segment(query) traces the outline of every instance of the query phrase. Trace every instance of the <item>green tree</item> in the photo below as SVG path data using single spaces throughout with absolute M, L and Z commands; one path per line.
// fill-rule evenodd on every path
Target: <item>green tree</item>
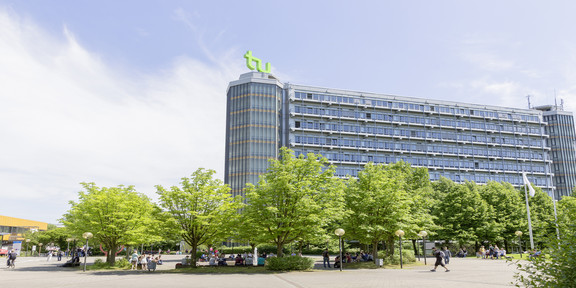
M 346 207 L 352 213 L 345 219 L 345 226 L 350 235 L 362 243 L 372 244 L 373 248 L 372 254 L 375 260 L 377 256 L 378 243 L 383 240 L 387 242 L 387 248 L 393 248 L 394 238 L 394 232 L 400 228 L 413 230 L 418 223 L 410 213 L 415 203 L 408 190 L 410 186 L 408 180 L 410 175 L 403 163 L 399 163 L 387 166 L 382 164 L 376 165 L 370 162 L 358 174 L 358 179 L 350 179 L 347 191 L 345 195 Z M 394 249 L 387 249 L 388 256 L 392 255 Z
M 576 197 L 568 196 L 564 196 L 557 204 L 558 224 L 560 229 L 563 233 L 561 234 L 570 233 L 575 233 L 576 231 L 572 229 L 576 226 Z
M 436 191 L 436 196 L 439 202 L 432 210 L 432 214 L 437 217 L 437 224 L 441 227 L 437 232 L 437 238 L 447 240 L 455 240 L 462 244 L 471 241 L 477 241 L 486 237 L 486 234 L 493 228 L 494 222 L 490 221 L 489 214 L 490 210 L 487 204 L 480 195 L 475 183 L 471 182 L 463 184 L 457 184 L 446 178 L 442 177 L 439 181 L 433 183 L 433 186 Z
M 525 229 L 527 222 L 527 218 L 524 198 L 520 197 L 516 189 L 510 183 L 500 183 L 491 181 L 484 185 L 479 187 L 480 194 L 490 209 L 489 217 L 492 218 L 488 221 L 495 223 L 490 238 L 484 240 L 497 241 L 505 240 L 505 245 L 508 246 L 508 241 L 516 239 L 515 231 Z M 510 250 L 507 246 L 505 250 Z
M 222 183 L 220 179 L 213 179 L 214 170 L 205 170 L 201 168 L 192 173 L 191 178 L 181 178 L 181 187 L 173 186 L 168 190 L 159 185 L 157 186 L 157 192 L 160 197 L 160 204 L 175 220 L 180 229 L 181 234 L 183 238 L 191 247 L 192 266 L 196 266 L 196 253 L 199 245 L 215 243 L 223 240 L 232 235 L 232 231 L 238 215 L 238 210 L 243 206 L 240 197 L 233 198 L 230 192 L 230 188 Z
M 327 159 L 321 156 L 310 153 L 305 157 L 301 155 L 295 158 L 294 152 L 284 147 L 280 151 L 279 159 L 270 160 L 270 166 L 267 173 L 261 175 L 257 185 L 248 184 L 246 190 L 246 201 L 247 205 L 244 211 L 246 221 L 243 227 L 250 225 L 249 230 L 255 233 L 254 240 L 259 243 L 276 243 L 278 256 L 282 256 L 284 245 L 296 241 L 307 241 L 318 238 L 323 231 L 323 227 L 327 227 L 330 223 L 342 218 L 344 214 L 342 193 L 344 188 L 342 181 L 334 176 L 335 167 L 328 165 Z
M 535 246 L 539 246 L 541 247 L 549 245 L 548 240 L 550 235 L 556 235 L 556 229 L 555 224 L 553 202 L 551 197 L 547 193 L 542 191 L 539 187 L 534 187 L 535 191 L 535 197 L 528 196 L 530 208 L 532 227 Z M 522 199 L 525 199 L 524 189 L 523 188 L 519 190 Z M 524 206 L 523 213 L 526 214 L 525 201 L 524 202 Z M 524 231 L 528 231 L 527 224 Z
M 79 202 L 70 201 L 71 207 L 61 220 L 67 229 L 78 239 L 82 239 L 81 235 L 85 232 L 93 233 L 95 241 L 102 244 L 107 252 L 107 263 L 114 266 L 115 260 L 115 255 L 119 246 L 136 241 L 150 234 L 150 228 L 157 224 L 151 216 L 154 206 L 146 196 L 135 191 L 133 186 L 104 187 L 100 188 L 93 183 L 82 183 L 84 190 L 79 192 Z

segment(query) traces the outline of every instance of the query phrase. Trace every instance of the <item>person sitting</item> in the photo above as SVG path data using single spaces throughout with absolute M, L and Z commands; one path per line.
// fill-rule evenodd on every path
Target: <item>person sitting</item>
M 350 253 L 346 252 L 345 255 L 345 259 L 344 257 L 345 263 L 351 263 L 352 261 L 352 259 Z
M 189 255 L 186 255 L 185 258 L 182 259 L 182 265 L 191 265 L 191 260 Z
M 257 262 L 258 266 L 264 266 L 265 264 L 265 262 L 266 258 L 264 257 L 258 257 L 258 258 Z
M 361 251 L 361 257 L 362 261 L 366 262 L 367 260 L 368 262 L 368 254 L 367 254 L 363 251 Z
M 209 266 L 215 266 L 217 265 L 216 260 L 216 258 L 214 257 L 210 257 L 209 260 Z
M 532 252 L 531 254 L 530 252 L 530 258 L 537 257 L 541 256 L 541 251 L 537 251 L 535 248 Z
M 334 260 L 334 268 L 340 268 L 341 263 L 340 262 L 340 256 L 336 256 Z
M 467 253 L 468 255 L 466 248 L 465 247 L 461 250 L 463 250 L 463 258 L 467 257 Z
M 240 266 L 244 265 L 244 259 L 242 258 L 240 254 L 238 254 L 235 259 L 235 266 Z
M 227 261 L 226 263 L 226 258 L 221 258 L 219 259 L 218 260 L 218 266 L 228 266 Z
M 373 259 L 373 255 L 371 254 L 367 254 L 367 261 L 375 261 Z
M 253 261 L 252 255 L 248 255 L 245 262 L 245 265 L 249 265 L 252 266 L 254 262 Z
M 463 258 L 464 253 L 462 248 L 461 247 L 458 253 L 457 251 L 456 257 L 461 258 Z

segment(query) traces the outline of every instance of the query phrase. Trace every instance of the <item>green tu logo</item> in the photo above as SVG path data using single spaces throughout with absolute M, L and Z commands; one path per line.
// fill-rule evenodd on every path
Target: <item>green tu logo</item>
M 253 56 L 252 55 L 252 51 L 248 50 L 244 56 L 244 59 L 245 57 L 247 61 L 246 63 L 247 67 L 251 70 L 255 70 L 256 69 L 260 72 L 266 73 L 270 73 L 271 69 L 271 65 L 268 61 L 266 64 L 266 70 L 262 69 L 262 60 Z M 256 66 L 253 65 L 253 62 L 256 62 Z

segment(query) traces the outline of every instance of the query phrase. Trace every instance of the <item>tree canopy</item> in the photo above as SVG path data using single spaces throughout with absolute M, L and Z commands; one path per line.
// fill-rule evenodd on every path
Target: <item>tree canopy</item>
M 327 158 L 311 153 L 295 157 L 294 152 L 286 148 L 282 148 L 278 159 L 271 160 L 268 172 L 260 176 L 259 182 L 255 185 L 248 184 L 246 190 L 246 207 L 243 212 L 247 225 L 251 225 L 250 231 L 253 231 L 255 241 L 262 243 L 276 243 L 278 256 L 282 256 L 282 250 L 285 244 L 298 240 L 308 240 L 316 237 L 325 230 L 322 229 L 330 223 L 342 218 L 345 212 L 343 206 L 343 184 L 341 180 L 334 176 L 335 167 L 328 165 Z
M 233 198 L 230 193 L 230 188 L 222 183 L 220 179 L 213 179 L 214 170 L 205 170 L 201 168 L 193 173 L 190 178 L 183 177 L 180 183 L 182 187 L 172 186 L 169 190 L 157 185 L 157 192 L 160 197 L 160 205 L 172 216 L 179 227 L 182 237 L 192 248 L 191 254 L 194 267 L 196 263 L 196 252 L 199 245 L 215 243 L 224 240 L 232 234 L 231 232 L 238 221 L 233 221 L 238 218 L 238 210 L 243 206 L 240 197 Z
M 79 192 L 79 201 L 70 201 L 71 208 L 62 217 L 61 221 L 75 238 L 80 239 L 83 232 L 91 232 L 97 242 L 102 244 L 108 253 L 107 262 L 112 266 L 115 261 L 115 255 L 120 245 L 135 243 L 141 243 L 142 239 L 146 239 L 153 236 L 149 229 L 156 224 L 152 215 L 154 206 L 148 197 L 135 191 L 133 186 L 104 187 L 100 188 L 93 183 L 81 183 L 85 190 Z

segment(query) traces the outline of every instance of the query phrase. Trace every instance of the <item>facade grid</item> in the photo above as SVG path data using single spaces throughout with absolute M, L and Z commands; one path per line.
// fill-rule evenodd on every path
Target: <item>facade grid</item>
M 231 82 L 228 91 L 228 125 L 234 122 L 235 115 L 230 115 L 231 100 L 237 93 L 230 93 L 238 86 L 266 81 L 269 86 L 280 90 L 277 114 L 266 114 L 276 122 L 279 135 L 275 147 L 289 146 L 297 154 L 316 153 L 324 156 L 337 167 L 336 174 L 341 177 L 356 176 L 366 163 L 392 163 L 403 161 L 419 167 L 427 167 L 432 181 L 438 180 L 442 175 L 458 183 L 470 181 L 482 184 L 492 181 L 505 181 L 517 186 L 522 185 L 522 173 L 526 172 L 532 183 L 550 193 L 556 188 L 549 141 L 548 123 L 541 110 L 527 109 L 516 109 L 484 105 L 480 105 L 323 88 L 281 83 L 269 74 L 252 72 L 243 74 L 238 81 Z M 229 151 L 236 140 L 227 137 L 226 171 L 225 182 L 231 185 L 233 190 L 240 193 L 245 183 L 256 183 L 256 181 L 237 182 L 229 181 L 236 175 L 230 170 L 236 160 Z M 231 128 L 227 128 L 227 135 L 231 135 Z M 263 157 L 275 157 L 269 153 Z M 253 170 L 245 170 L 241 174 Z

